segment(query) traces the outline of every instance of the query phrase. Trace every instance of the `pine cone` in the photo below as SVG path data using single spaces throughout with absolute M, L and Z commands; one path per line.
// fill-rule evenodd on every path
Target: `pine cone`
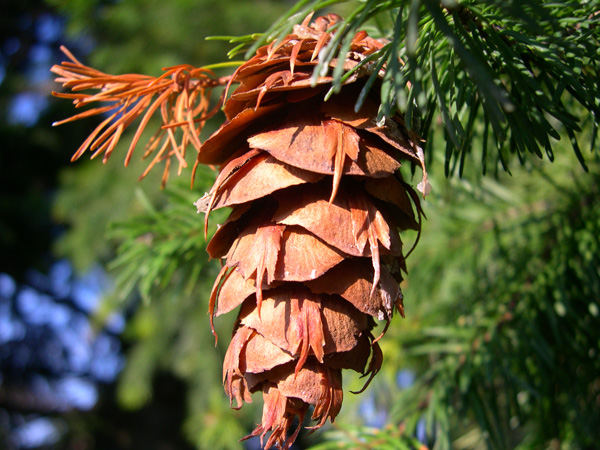
M 362 32 L 356 33 L 342 66 L 347 71 L 354 69 L 338 93 L 325 100 L 333 79 L 328 76 L 313 77 L 319 54 L 332 39 L 331 28 L 340 18 L 330 14 L 309 24 L 310 16 L 282 41 L 263 47 L 230 78 L 218 78 L 207 69 L 183 65 L 167 68 L 159 78 L 133 74 L 109 75 L 82 64 L 64 47 L 67 60 L 51 69 L 69 93 L 59 92 L 53 95 L 72 100 L 76 108 L 106 102 L 55 124 L 109 113 L 76 151 L 73 160 L 88 151 L 108 159 L 125 129 L 142 117 L 125 157 L 126 165 L 151 116 L 159 110 L 163 124 L 146 146 L 144 157 L 154 155 L 142 177 L 157 164 L 164 161 L 163 184 L 167 181 L 172 159 L 185 168 L 185 148 L 191 143 L 198 153 L 195 168 L 200 164 L 220 165 L 220 172 L 210 192 L 195 203 L 199 211 L 206 212 L 205 231 L 211 210 L 230 206 L 233 212 L 207 245 L 210 256 L 225 262 L 211 292 L 209 307 L 212 333 L 214 317 L 241 307 L 222 370 L 225 391 L 238 408 L 251 400 L 251 393 L 262 390 L 264 402 L 262 422 L 248 437 L 270 434 L 265 447 L 289 448 L 297 436 L 310 404 L 313 408 L 314 429 L 335 418 L 342 406 L 341 369 L 351 369 L 368 377 L 363 390 L 381 367 L 382 353 L 372 332 L 376 318 L 388 326 L 395 308 L 403 315 L 402 295 L 398 286 L 406 269 L 399 231 L 406 229 L 420 230 L 421 212 L 418 194 L 396 173 L 403 160 L 422 165 L 424 179 L 418 188 L 425 194 L 428 184 L 419 140 L 406 129 L 400 117 L 389 118 L 380 124 L 375 121 L 380 102 L 375 85 L 357 113 L 354 109 L 369 74 L 368 67 L 359 63 L 385 45 Z M 224 84 L 240 84 L 223 105 L 227 121 L 202 144 L 198 137 L 205 121 L 218 110 L 210 107 L 210 90 Z M 298 426 L 288 439 L 288 431 L 297 417 Z
M 232 207 L 229 218 L 217 231 L 207 247 L 211 257 L 223 260 L 223 266 L 210 296 L 211 328 L 213 318 L 241 307 L 224 361 L 223 374 L 224 389 L 237 409 L 251 400 L 251 393 L 262 391 L 264 402 L 262 421 L 247 438 L 271 432 L 265 447 L 289 448 L 295 439 L 311 404 L 317 429 L 337 416 L 342 404 L 341 369 L 352 369 L 367 377 L 365 387 L 381 367 L 382 353 L 372 332 L 376 319 L 384 321 L 386 330 L 395 308 L 403 315 L 402 296 L 399 285 L 406 270 L 399 230 L 420 230 L 421 212 L 417 193 L 403 181 L 397 170 L 403 161 L 424 165 L 418 141 L 409 134 L 399 116 L 377 125 L 376 120 L 379 101 L 374 87 L 357 113 L 353 108 L 366 80 L 360 69 L 347 79 L 340 92 L 324 100 L 333 78 L 324 76 L 311 80 L 320 50 L 332 39 L 330 28 L 338 19 L 335 15 L 317 18 L 310 26 L 308 18 L 280 43 L 266 46 L 234 73 L 231 83 L 240 83 L 224 106 L 227 121 L 200 147 L 196 164 L 220 165 L 220 172 L 212 189 L 195 204 L 207 215 L 215 208 Z M 350 69 L 384 45 L 361 32 L 355 36 L 343 67 Z M 299 424 L 288 439 L 288 431 L 296 417 Z

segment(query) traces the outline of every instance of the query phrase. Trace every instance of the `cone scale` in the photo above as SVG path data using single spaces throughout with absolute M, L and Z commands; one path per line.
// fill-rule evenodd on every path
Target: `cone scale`
M 339 93 L 323 100 L 332 80 L 326 76 L 310 81 L 321 49 L 332 37 L 328 30 L 338 18 L 329 15 L 297 26 L 282 42 L 260 48 L 255 56 L 235 71 L 231 82 L 239 84 L 224 105 L 226 121 L 200 148 L 196 163 L 219 165 L 219 175 L 210 192 L 196 202 L 197 209 L 208 216 L 215 208 L 232 207 L 230 216 L 207 245 L 210 256 L 223 262 L 210 297 L 211 326 L 214 317 L 239 309 L 223 368 L 223 385 L 234 409 L 252 401 L 251 393 L 261 392 L 264 399 L 262 421 L 247 438 L 259 435 L 265 447 L 289 448 L 296 438 L 307 413 L 317 429 L 337 416 L 342 404 L 342 369 L 350 369 L 367 377 L 366 385 L 381 367 L 382 354 L 372 330 L 377 320 L 385 322 L 385 330 L 396 308 L 403 315 L 402 296 L 399 286 L 405 267 L 400 230 L 420 228 L 420 208 L 418 194 L 396 172 L 403 162 L 422 164 L 422 156 L 399 118 L 390 119 L 381 127 L 375 122 L 379 99 L 370 93 L 357 113 L 353 108 L 366 79 L 357 75 L 350 77 Z M 383 45 L 363 33 L 355 35 L 345 66 L 352 68 L 363 58 Z

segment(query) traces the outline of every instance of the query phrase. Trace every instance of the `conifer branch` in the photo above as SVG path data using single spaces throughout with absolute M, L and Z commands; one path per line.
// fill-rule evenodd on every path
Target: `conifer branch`
M 172 158 L 177 161 L 179 174 L 187 166 L 186 151 L 190 143 L 197 152 L 201 145 L 199 135 L 206 121 L 218 111 L 221 101 L 214 105 L 210 104 L 211 89 L 228 84 L 229 78 L 218 78 L 210 70 L 185 64 L 164 68 L 164 73 L 158 77 L 134 74 L 109 75 L 81 63 L 64 46 L 60 48 L 70 60 L 52 67 L 51 71 L 57 75 L 56 81 L 71 92 L 52 92 L 57 97 L 71 99 L 76 109 L 99 103 L 104 106 L 97 106 L 53 124 L 55 126 L 93 116 L 105 117 L 73 155 L 72 162 L 88 151 L 92 152 L 91 159 L 103 153 L 103 163 L 109 158 L 125 130 L 137 119 L 141 118 L 127 151 L 124 164 L 128 166 L 134 150 L 153 115 L 160 114 L 162 125 L 148 141 L 142 158 L 152 158 L 140 178 L 144 178 L 157 163 L 164 162 L 162 185 L 166 185 Z M 180 129 L 180 138 L 175 132 Z M 97 92 L 88 94 L 89 89 Z

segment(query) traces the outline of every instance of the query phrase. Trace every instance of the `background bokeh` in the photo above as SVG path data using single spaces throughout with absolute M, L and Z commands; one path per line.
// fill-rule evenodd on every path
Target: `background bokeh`
M 119 2 L 94 0 L 73 2 L 49 1 L 2 2 L 0 37 L 0 212 L 0 448 L 191 448 L 199 431 L 185 432 L 183 427 L 188 413 L 188 385 L 160 357 L 160 351 L 170 352 L 168 339 L 136 358 L 143 367 L 134 367 L 128 385 L 119 389 L 116 383 L 129 353 L 135 360 L 136 341 L 150 336 L 161 341 L 152 313 L 136 315 L 142 301 L 135 295 L 100 319 L 101 301 L 115 289 L 112 275 L 106 273 L 106 265 L 115 255 L 116 243 L 105 236 L 108 223 L 137 215 L 143 208 L 137 199 L 141 194 L 157 205 L 167 201 L 153 179 L 139 185 L 135 181 L 141 166 L 124 171 L 119 161 L 111 161 L 106 168 L 88 161 L 69 166 L 70 156 L 93 126 L 93 120 L 54 129 L 50 124 L 71 114 L 71 104 L 50 97 L 50 92 L 59 88 L 52 80 L 50 67 L 64 59 L 58 47 L 63 44 L 84 61 L 110 73 L 139 72 L 158 74 L 162 67 L 184 62 L 201 65 L 223 60 L 228 47 L 221 42 L 207 42 L 204 38 L 211 35 L 240 34 L 263 30 L 289 6 L 289 2 L 267 1 L 250 2 L 212 1 L 136 1 Z M 207 370 L 217 370 L 215 355 L 207 365 Z M 205 313 L 201 315 L 197 328 L 204 330 Z M 224 441 L 236 442 L 235 435 L 225 435 Z M 135 318 L 131 328 L 125 324 Z M 206 262 L 204 253 L 197 257 Z

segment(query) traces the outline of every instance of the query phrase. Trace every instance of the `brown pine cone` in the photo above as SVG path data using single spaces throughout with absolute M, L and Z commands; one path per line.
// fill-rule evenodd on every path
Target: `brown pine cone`
M 195 203 L 199 211 L 206 212 L 205 229 L 211 209 L 232 207 L 231 214 L 206 247 L 211 257 L 223 259 L 223 267 L 210 294 L 210 319 L 241 307 L 224 363 L 223 378 L 226 392 L 238 408 L 251 400 L 251 393 L 262 390 L 264 402 L 262 423 L 247 437 L 270 434 L 265 447 L 288 448 L 295 439 L 310 405 L 316 429 L 337 416 L 342 404 L 341 369 L 351 369 L 368 377 L 365 387 L 381 367 L 382 353 L 373 334 L 376 319 L 385 322 L 384 333 L 396 307 L 403 315 L 402 295 L 398 286 L 406 269 L 399 231 L 406 229 L 420 230 L 421 212 L 418 195 L 396 172 L 404 160 L 423 167 L 422 192 L 427 193 L 427 179 L 419 140 L 406 129 L 399 115 L 378 124 L 376 120 L 379 103 L 377 82 L 357 112 L 353 109 L 369 75 L 368 68 L 356 65 L 385 45 L 362 32 L 356 33 L 343 63 L 345 71 L 355 68 L 338 93 L 325 100 L 333 79 L 328 76 L 312 77 L 320 52 L 332 39 L 331 27 L 340 19 L 332 14 L 309 23 L 309 17 L 282 41 L 261 48 L 230 77 L 218 78 L 207 69 L 184 65 L 166 68 L 160 77 L 133 74 L 109 75 L 82 64 L 64 47 L 68 60 L 51 68 L 67 91 L 53 94 L 71 100 L 76 108 L 101 103 L 56 124 L 108 113 L 72 157 L 76 159 L 87 152 L 109 158 L 124 130 L 141 118 L 124 160 L 127 164 L 151 116 L 159 110 L 163 124 L 146 146 L 144 156 L 151 160 L 143 176 L 158 163 L 164 163 L 163 184 L 167 181 L 172 161 L 176 161 L 180 170 L 186 166 L 185 152 L 190 143 L 198 152 L 196 164 L 220 165 L 220 172 L 210 192 Z M 218 110 L 209 103 L 211 89 L 226 83 L 239 85 L 223 105 L 227 121 L 202 144 L 198 137 L 205 121 Z M 296 418 L 299 424 L 289 438 L 287 433 Z
M 224 362 L 223 377 L 225 391 L 237 408 L 250 401 L 252 392 L 262 391 L 264 402 L 262 422 L 248 437 L 270 434 L 264 447 L 288 448 L 296 438 L 309 407 L 313 406 L 312 418 L 320 428 L 328 418 L 333 421 L 342 406 L 341 370 L 349 368 L 368 377 L 365 387 L 380 368 L 383 356 L 372 331 L 376 319 L 385 321 L 385 331 L 395 308 L 403 315 L 402 298 L 399 286 L 405 266 L 399 230 L 420 229 L 421 211 L 417 194 L 396 172 L 404 160 L 423 166 L 419 143 L 412 139 L 399 116 L 378 125 L 376 119 L 379 101 L 374 87 L 357 113 L 353 108 L 366 80 L 359 70 L 347 80 L 339 93 L 323 100 L 333 80 L 326 75 L 311 81 L 320 50 L 333 38 L 328 30 L 339 18 L 329 15 L 297 26 L 282 42 L 259 48 L 257 54 L 236 71 L 230 83 L 240 84 L 223 106 L 227 120 L 199 149 L 197 164 L 220 165 L 220 172 L 211 191 L 195 204 L 207 216 L 214 208 L 231 207 L 233 212 L 207 245 L 210 256 L 224 261 L 210 297 L 210 319 L 239 307 L 238 317 Z M 347 70 L 384 45 L 361 32 L 355 36 L 344 65 Z M 299 424 L 288 438 L 288 431 L 296 418 Z

